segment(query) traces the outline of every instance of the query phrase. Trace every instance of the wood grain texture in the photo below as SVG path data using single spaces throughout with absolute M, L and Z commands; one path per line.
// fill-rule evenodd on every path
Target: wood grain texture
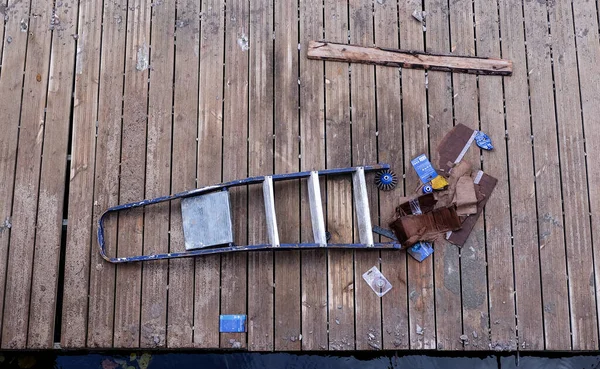
M 223 132 L 223 75 L 225 11 L 224 4 L 218 0 L 203 0 L 202 5 L 200 51 L 200 76 L 197 170 L 197 180 L 196 187 L 222 182 L 222 161 L 214 158 L 221 158 L 223 146 L 222 140 Z M 217 318 L 220 308 L 219 292 L 220 284 L 220 254 L 196 259 L 195 264 L 194 346 L 204 348 L 219 347 L 219 323 Z
M 273 1 L 250 2 L 249 40 L 250 44 L 249 54 L 249 133 L 248 176 L 273 174 L 273 136 L 274 132 L 273 121 L 274 102 L 273 97 Z M 248 348 L 253 351 L 273 351 L 273 342 L 274 292 L 273 253 L 256 251 L 248 253 Z M 264 198 L 261 185 L 249 187 L 248 202 L 248 212 L 253 215 L 248 218 L 248 244 L 267 243 L 268 239 Z
M 513 76 L 504 80 L 506 115 L 506 127 L 508 138 L 507 150 L 509 163 L 510 203 L 512 215 L 512 227 L 518 336 L 518 343 L 523 350 L 543 349 L 543 329 L 539 258 L 538 234 L 535 207 L 536 198 L 531 143 L 531 132 L 529 116 L 527 77 L 522 8 L 521 3 L 513 0 L 499 0 L 500 28 L 502 36 L 502 57 L 513 60 Z
M 75 1 L 64 1 L 58 9 L 62 10 L 61 24 L 55 26 L 53 30 L 51 50 L 44 136 L 44 145 L 41 165 L 36 238 L 33 265 L 28 337 L 27 344 L 28 348 L 52 348 L 54 340 L 54 326 L 56 310 L 61 243 L 67 150 L 69 137 L 70 114 L 71 100 L 73 92 L 73 74 L 75 59 L 75 41 L 71 35 L 77 31 L 77 5 Z
M 354 288 L 355 284 L 353 268 L 354 252 L 350 250 L 329 250 L 328 257 L 329 343 L 329 350 L 355 350 L 355 309 Z M 348 167 L 352 165 L 351 144 L 350 105 L 350 85 L 348 63 L 325 63 L 325 99 L 326 137 L 327 153 L 326 164 L 328 168 Z M 331 235 L 330 243 L 352 243 L 353 225 L 353 206 L 351 177 L 327 178 L 327 229 Z M 348 36 L 348 3 L 339 1 L 325 4 L 325 35 L 329 40 L 345 42 Z
M 364 165 L 377 161 L 377 129 L 375 95 L 375 67 L 367 65 L 352 65 L 351 84 L 350 92 L 352 111 L 351 117 L 352 125 L 352 165 Z M 379 252 L 368 250 L 356 250 L 355 255 L 355 316 L 356 348 L 360 350 L 381 349 L 382 343 L 381 320 L 381 299 L 376 295 L 362 278 L 362 274 L 375 266 L 379 267 Z M 369 42 L 374 36 L 372 12 L 371 5 L 357 1 L 349 0 L 349 26 L 350 42 L 362 44 Z M 378 204 L 377 189 L 371 176 L 367 183 L 368 200 L 371 219 L 379 219 Z M 354 224 L 354 242 L 362 242 L 369 237 L 363 235 L 358 227 L 361 223 L 359 217 Z M 353 188 L 353 196 L 356 201 L 357 188 Z M 368 227 L 369 236 L 373 234 Z M 355 208 L 355 214 L 361 209 Z
M 37 227 L 37 219 L 41 158 L 43 148 L 45 127 L 45 111 L 48 81 L 51 33 L 47 26 L 50 16 L 50 11 L 44 1 L 32 1 L 30 11 L 40 16 L 29 21 L 27 16 L 21 22 L 21 27 L 26 27 L 26 33 L 29 37 L 26 44 L 27 50 L 24 71 L 23 94 L 21 100 L 21 111 L 18 142 L 19 150 L 17 154 L 14 184 L 12 223 L 7 263 L 5 301 L 2 329 L 2 349 L 21 349 L 26 347 L 31 293 L 31 275 L 33 267 L 34 248 L 29 246 L 35 243 Z
M 402 69 L 402 102 L 404 130 L 404 152 L 405 158 L 404 171 L 406 176 L 405 185 L 405 194 L 410 195 L 414 194 L 414 190 L 420 183 L 416 173 L 410 163 L 411 159 L 421 154 L 429 152 L 426 103 L 425 76 L 423 71 L 418 70 Z M 434 289 L 433 284 L 433 258 L 428 258 L 421 263 L 409 257 L 407 273 L 408 277 L 407 281 L 409 297 L 409 329 L 410 349 L 431 349 L 436 348 Z M 404 3 L 399 3 L 400 31 L 400 48 L 419 50 L 423 50 L 422 25 L 412 18 L 413 9 L 422 9 L 422 4 L 420 0 L 415 0 Z
M 421 69 L 476 74 L 507 75 L 512 74 L 512 66 L 509 60 L 443 55 L 431 55 L 420 52 L 406 51 L 394 49 L 386 49 L 379 47 L 371 47 L 342 44 L 325 41 L 311 41 L 308 46 L 308 57 L 312 59 L 353 63 L 371 64 L 395 67 L 401 67 L 405 69 Z M 368 45 L 367 42 L 360 45 Z
M 238 0 L 227 3 L 226 12 L 224 96 L 223 115 L 223 182 L 248 177 L 248 150 L 249 78 L 248 72 L 249 60 L 249 3 L 243 0 Z M 222 254 L 221 263 L 221 314 L 247 314 L 247 270 L 248 258 L 247 253 Z M 240 245 L 248 245 L 248 200 L 250 196 L 247 188 L 239 187 L 230 191 L 234 243 Z M 220 333 L 221 347 L 247 347 L 247 337 L 245 333 Z
M 3 180 L 0 183 L 0 302 L 0 307 L 4 308 L 6 287 L 6 275 L 9 250 L 9 241 L 11 237 L 13 200 L 17 155 L 22 97 L 22 92 L 24 81 L 23 76 L 28 37 L 26 32 L 20 32 L 20 20 L 29 18 L 30 2 L 9 1 L 4 12 L 10 11 L 11 16 L 4 20 L 2 34 L 6 33 L 2 40 L 3 45 L 2 54 L 2 69 L 0 69 L 0 106 L 3 116 L 0 125 L 3 133 L 0 137 L 0 175 Z M 10 36 L 11 43 L 8 42 Z
M 297 172 L 299 168 L 299 117 L 298 113 L 299 99 L 299 92 L 298 80 L 300 51 L 298 49 L 298 20 L 297 9 L 284 2 L 275 1 L 274 44 L 274 172 L 279 173 Z M 275 293 L 274 300 L 274 350 L 301 350 L 302 344 L 300 339 L 301 329 L 300 255 L 299 251 L 279 251 L 274 254 Z M 298 242 L 300 233 L 300 190 L 299 181 L 279 182 L 275 191 L 275 205 L 281 242 Z
M 600 51 L 597 46 L 599 42 L 597 10 L 597 4 L 573 2 L 574 31 L 577 53 L 582 114 L 584 126 L 585 141 L 583 158 L 581 152 L 581 138 L 577 137 L 574 148 L 570 148 L 571 131 L 565 127 L 560 134 L 561 148 L 569 155 L 569 150 L 578 149 L 578 154 L 572 153 L 567 158 L 572 160 L 573 171 L 582 171 L 583 163 L 587 163 L 587 175 L 589 208 L 569 209 L 565 205 L 565 221 L 569 215 L 567 211 L 571 212 L 576 219 L 571 218 L 565 223 L 567 235 L 573 226 L 571 222 L 580 222 L 579 227 L 584 227 L 583 223 L 588 220 L 585 213 L 579 213 L 575 216 L 575 210 L 579 211 L 589 209 L 592 240 L 600 239 L 600 228 L 598 220 L 600 216 L 600 192 L 597 185 L 600 180 L 598 158 L 600 154 L 600 135 L 594 124 L 600 113 L 598 97 L 596 91 L 600 81 L 598 74 L 599 67 L 597 62 L 600 57 Z M 588 349 L 597 350 L 598 345 L 593 334 L 597 327 L 593 328 L 590 323 L 594 318 L 593 313 L 573 308 L 579 296 L 589 298 L 588 294 L 592 288 L 598 297 L 599 275 L 598 264 L 595 262 L 595 285 L 592 281 L 592 276 L 587 268 L 589 264 L 588 255 L 589 245 L 584 239 L 577 245 L 579 239 L 575 238 L 569 241 L 575 242 L 573 246 L 575 252 L 584 251 L 582 258 L 569 265 L 569 277 L 571 296 L 571 324 L 573 336 L 573 349 Z M 574 289 L 572 277 L 577 275 L 575 270 L 581 268 L 578 287 Z M 598 245 L 596 241 L 593 248 L 595 261 L 599 260 Z M 578 193 L 573 193 L 574 201 L 578 198 L 585 203 L 585 197 Z M 574 186 L 573 191 L 585 188 L 585 182 Z M 584 284 L 583 278 L 589 278 L 589 284 Z M 567 252 L 568 260 L 571 254 L 571 246 Z M 596 319 L 600 315 L 597 304 Z M 568 61 L 563 54 L 563 64 Z M 561 165 L 564 156 L 561 151 Z
M 513 350 L 517 349 L 516 330 L 513 267 L 513 259 L 511 243 L 511 219 L 510 208 L 505 205 L 510 203 L 508 171 L 507 145 L 505 141 L 505 129 L 503 99 L 503 80 L 491 77 L 479 77 L 479 93 L 480 123 L 482 131 L 495 138 L 495 154 L 486 156 L 483 165 L 483 170 L 497 178 L 498 182 L 485 208 L 486 237 L 490 326 L 490 348 L 496 350 Z M 500 57 L 499 23 L 498 14 L 489 11 L 490 7 L 497 6 L 496 0 L 486 1 L 475 2 L 475 31 L 478 37 L 477 46 L 478 53 Z
M 149 73 L 151 4 L 140 0 L 128 3 L 127 14 L 127 33 L 126 37 L 122 133 L 121 150 L 119 203 L 126 203 L 145 199 L 146 141 L 148 118 L 148 83 Z M 140 346 L 140 318 L 142 286 L 142 265 L 129 264 L 116 267 L 114 333 L 114 346 L 131 348 Z M 144 211 L 139 208 L 123 212 L 118 216 L 117 253 L 119 257 L 143 254 Z
M 379 161 L 390 165 L 398 177 L 399 182 L 397 188 L 391 191 L 379 191 L 379 226 L 386 228 L 393 217 L 398 198 L 404 194 L 403 165 L 404 157 L 402 139 L 402 111 L 400 73 L 398 69 L 378 66 L 375 71 L 376 75 L 378 149 Z M 382 298 L 382 332 L 383 338 L 382 349 L 408 349 L 409 345 L 408 334 L 408 306 L 406 253 L 393 250 L 381 250 L 381 271 L 394 287 Z M 394 48 L 398 48 L 398 16 L 396 10 L 396 2 L 374 2 L 374 25 L 375 43 L 380 46 Z M 372 223 L 377 224 L 376 219 Z
M 198 123 L 199 75 L 200 26 L 200 2 L 191 0 L 177 1 L 176 25 L 175 34 L 177 42 L 175 49 L 173 120 L 173 152 L 171 172 L 171 194 L 196 188 L 196 166 Z M 169 260 L 169 281 L 167 319 L 167 346 L 174 348 L 192 347 L 194 330 L 194 272 L 195 258 Z M 180 201 L 171 203 L 170 234 L 170 251 L 185 251 L 181 214 Z
M 460 257 L 460 249 L 444 240 L 437 240 L 434 245 L 435 300 L 437 349 L 442 350 L 459 350 L 463 348 L 462 342 L 459 338 L 463 333 L 461 290 Z M 428 108 L 429 132 L 431 159 L 435 163 L 439 162 L 437 148 L 444 136 L 453 127 L 453 95 L 452 74 L 432 72 L 427 75 L 428 87 Z M 425 8 L 427 12 L 427 22 L 426 43 L 428 52 L 445 52 L 451 49 L 450 41 L 449 16 L 448 2 L 434 1 L 425 1 Z
M 567 198 L 562 197 L 561 180 L 561 158 L 564 163 L 563 170 L 569 168 L 568 159 L 559 153 L 557 125 L 554 103 L 551 45 L 546 42 L 549 37 L 546 3 L 528 3 L 524 5 L 525 17 L 525 35 L 528 41 L 527 53 L 532 129 L 534 140 L 535 182 L 541 184 L 536 186 L 537 196 L 537 207 L 540 250 L 542 292 L 545 333 L 545 347 L 551 349 L 567 350 L 571 348 L 567 280 L 565 245 L 565 231 L 563 217 L 563 204 L 579 202 L 578 197 L 572 195 Z M 569 76 L 561 67 L 554 68 L 558 71 L 557 79 L 565 82 L 575 78 L 571 84 L 570 106 L 564 106 L 565 100 L 556 108 L 577 110 L 578 96 L 576 62 L 574 56 L 571 61 L 571 72 Z M 584 305 L 586 313 L 591 312 L 588 298 L 588 304 Z M 564 95 L 558 90 L 556 99 L 562 99 Z M 573 178 L 573 183 L 582 180 L 580 176 Z M 594 273 L 590 264 L 587 273 Z M 568 174 L 563 181 L 571 182 Z M 583 146 L 580 138 L 580 148 L 583 155 Z M 579 132 L 581 136 L 581 123 L 579 118 Z M 589 261 L 591 261 L 591 249 L 589 249 Z M 589 274 L 585 283 L 589 286 Z M 556 29 L 557 34 L 566 33 Z M 571 312 L 575 313 L 578 308 L 574 307 Z M 574 117 L 578 114 L 567 114 Z M 570 175 L 576 176 L 577 172 Z
M 174 52 L 175 0 L 169 0 L 153 6 L 151 17 L 152 24 L 150 37 L 152 48 L 149 59 L 151 67 L 149 83 L 147 140 L 146 145 L 146 171 L 145 198 L 154 198 L 170 193 L 171 185 L 171 158 Z M 169 261 L 160 261 L 155 263 L 145 263 L 142 272 L 142 286 L 140 347 L 166 347 L 168 274 Z M 169 235 L 170 203 L 165 203 L 149 207 L 144 215 L 144 237 L 143 254 L 165 253 L 169 251 Z
M 324 93 L 323 80 L 324 71 L 322 62 L 307 60 L 305 52 L 301 52 L 299 81 L 300 125 L 300 170 L 317 170 L 325 166 Z M 327 323 L 327 281 L 326 277 L 327 263 L 326 250 L 301 251 L 301 260 L 302 346 L 302 350 L 326 350 L 328 346 Z M 308 41 L 321 35 L 324 27 L 322 2 L 314 0 L 301 0 L 299 4 L 300 24 L 300 45 L 306 45 Z M 300 242 L 306 242 L 313 239 L 308 198 L 308 191 L 304 182 L 301 189 L 301 225 Z M 324 182 L 321 181 L 322 200 L 326 198 L 324 194 Z

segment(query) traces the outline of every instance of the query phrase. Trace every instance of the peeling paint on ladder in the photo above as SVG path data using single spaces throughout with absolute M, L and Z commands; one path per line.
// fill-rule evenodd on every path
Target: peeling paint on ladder
M 138 49 L 137 54 L 137 58 L 136 69 L 139 71 L 143 71 L 148 69 L 149 67 L 149 49 L 147 44 L 143 43 Z

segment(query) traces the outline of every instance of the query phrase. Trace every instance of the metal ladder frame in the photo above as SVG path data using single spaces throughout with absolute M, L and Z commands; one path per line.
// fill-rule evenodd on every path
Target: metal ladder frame
M 141 261 L 170 259 L 231 252 L 265 250 L 331 248 L 351 249 L 360 248 L 383 249 L 401 249 L 401 245 L 396 242 L 374 243 L 365 176 L 365 172 L 386 169 L 390 169 L 387 163 L 374 165 L 300 172 L 294 173 L 252 177 L 186 191 L 167 196 L 114 206 L 106 210 L 98 220 L 98 230 L 97 237 L 101 256 L 107 261 L 113 263 L 123 263 Z M 128 209 L 136 208 L 168 201 L 220 191 L 239 186 L 249 185 L 262 183 L 265 206 L 265 211 L 269 243 L 265 244 L 238 246 L 231 243 L 226 246 L 221 246 L 177 252 L 126 257 L 109 257 L 106 253 L 106 248 L 104 236 L 104 221 L 109 214 Z M 353 192 L 360 243 L 344 244 L 329 244 L 326 239 L 325 222 L 321 198 L 319 176 L 328 175 L 340 175 L 342 174 L 352 174 Z M 314 242 L 310 243 L 280 243 L 274 204 L 274 182 L 307 178 L 310 209 Z

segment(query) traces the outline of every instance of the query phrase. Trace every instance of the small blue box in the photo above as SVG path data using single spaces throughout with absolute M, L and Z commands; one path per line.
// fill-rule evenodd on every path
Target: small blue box
M 411 160 L 411 163 L 423 184 L 426 184 L 439 175 L 437 173 L 425 154 L 422 154 L 417 157 Z
M 414 245 L 409 248 L 408 248 L 407 252 L 414 258 L 418 261 L 421 262 L 424 260 L 433 253 L 434 250 L 429 242 L 423 242 L 421 241 Z
M 220 333 L 242 333 L 246 331 L 246 315 L 220 315 Z

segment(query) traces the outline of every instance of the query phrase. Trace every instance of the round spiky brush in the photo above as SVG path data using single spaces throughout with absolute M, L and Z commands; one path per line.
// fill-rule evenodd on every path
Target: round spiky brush
M 375 183 L 377 187 L 381 190 L 385 191 L 389 191 L 395 188 L 398 182 L 396 174 L 392 170 L 386 169 L 378 172 L 375 177 Z

